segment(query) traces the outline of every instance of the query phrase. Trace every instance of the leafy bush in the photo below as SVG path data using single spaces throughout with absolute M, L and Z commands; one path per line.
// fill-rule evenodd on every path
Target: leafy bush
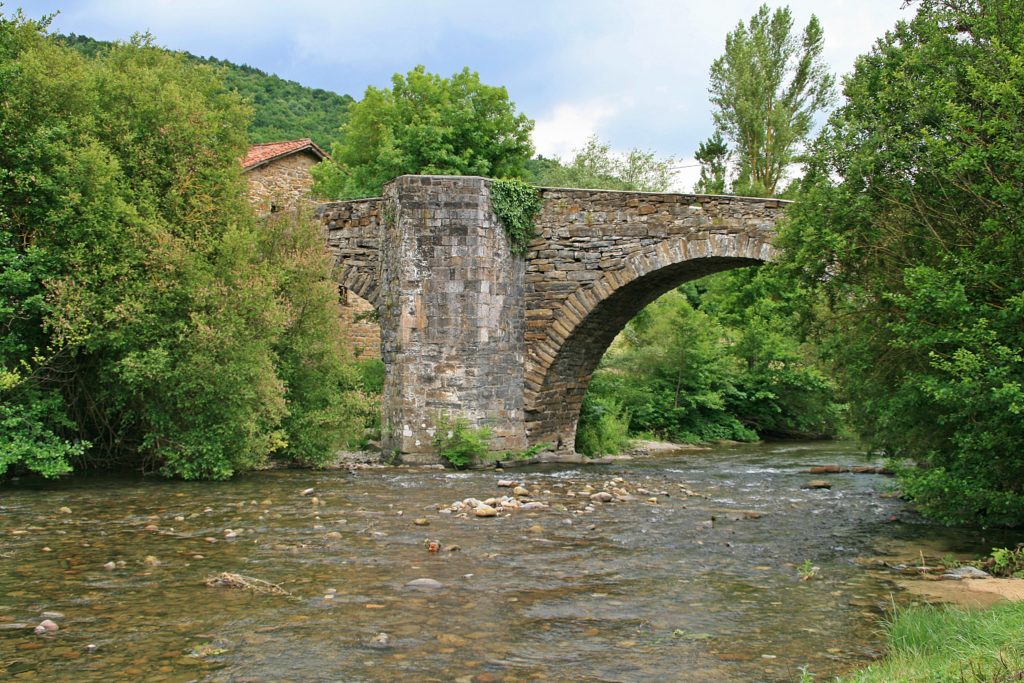
M 1015 526 L 1024 524 L 1024 326 L 1024 166 L 1019 162 L 1024 139 L 1020 92 L 1024 92 L 1024 14 L 1018 0 L 967 0 L 955 3 L 922 0 L 913 20 L 900 23 L 861 58 L 845 84 L 846 100 L 815 144 L 801 196 L 782 228 L 780 242 L 795 283 L 821 291 L 830 303 L 819 329 L 836 376 L 851 399 L 851 415 L 860 433 L 877 449 L 902 462 L 901 488 L 926 515 L 944 522 Z
M 578 425 L 576 439 L 576 450 L 592 457 L 619 453 L 629 447 L 629 415 L 618 401 L 609 397 L 597 397 L 588 395 L 583 404 Z
M 187 478 L 224 478 L 277 457 L 317 464 L 361 428 L 358 381 L 341 346 L 334 281 L 316 224 L 298 217 L 257 223 L 247 202 L 238 161 L 246 149 L 245 129 L 251 113 L 236 95 L 227 92 L 212 70 L 154 47 L 146 36 L 86 58 L 45 38 L 45 23 L 0 17 L 0 347 L 0 475 L 13 468 L 53 476 L 77 466 L 129 466 Z
M 493 210 L 502 223 L 510 241 L 512 254 L 524 254 L 527 250 L 529 242 L 536 236 L 535 219 L 542 207 L 542 201 L 536 188 L 519 179 L 493 180 L 490 190 Z
M 452 417 L 446 413 L 440 413 L 435 420 L 435 433 L 433 439 L 433 444 L 438 450 L 438 454 L 446 461 L 457 468 L 462 468 L 477 460 L 486 456 L 489 451 L 488 442 L 491 437 L 491 432 L 487 427 L 472 428 L 467 418 L 461 417 Z

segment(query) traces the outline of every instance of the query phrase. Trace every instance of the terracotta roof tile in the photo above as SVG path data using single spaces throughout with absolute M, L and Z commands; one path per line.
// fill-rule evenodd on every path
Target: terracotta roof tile
M 278 158 L 301 152 L 308 152 L 322 159 L 329 158 L 329 155 L 309 138 L 302 138 L 296 140 L 273 142 L 252 145 L 241 162 L 243 169 L 250 170 Z

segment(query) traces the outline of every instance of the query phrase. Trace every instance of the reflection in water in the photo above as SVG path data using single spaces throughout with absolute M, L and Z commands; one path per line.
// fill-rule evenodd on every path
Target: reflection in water
M 356 473 L 283 471 L 256 474 L 223 484 L 99 478 L 56 483 L 17 481 L 0 489 L 0 670 L 14 680 L 287 681 L 793 681 L 805 665 L 820 678 L 859 666 L 880 648 L 876 620 L 894 587 L 856 565 L 857 557 L 879 555 L 893 542 L 981 553 L 987 541 L 917 523 L 889 522 L 892 514 L 911 519 L 896 501 L 877 496 L 892 483 L 879 475 L 830 474 L 831 490 L 802 490 L 808 464 L 861 464 L 861 458 L 850 444 L 736 446 L 587 468 L 546 467 L 504 473 L 377 470 Z M 516 477 L 551 507 L 487 520 L 440 513 L 437 508 L 471 496 L 482 499 L 509 492 L 495 487 L 499 477 Z M 658 504 L 646 503 L 648 494 L 583 513 L 585 498 L 568 496 L 590 484 L 596 491 L 613 476 L 658 498 Z M 294 599 L 205 586 L 208 575 L 231 572 L 280 584 Z M 43 612 L 59 612 L 60 632 L 41 638 L 15 624 L 37 625 Z M 820 567 L 821 579 L 801 583 L 795 567 L 807 558 Z M 442 582 L 438 590 L 410 590 L 404 584 L 420 577 Z M 429 553 L 424 542 L 439 541 L 442 551 Z

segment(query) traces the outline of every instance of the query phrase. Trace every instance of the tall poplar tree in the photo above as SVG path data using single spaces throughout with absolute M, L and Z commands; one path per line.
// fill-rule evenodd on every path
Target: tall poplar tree
M 716 130 L 731 143 L 735 172 L 731 190 L 738 195 L 769 196 L 778 194 L 788 166 L 796 161 L 812 130 L 814 115 L 829 106 L 834 97 L 834 80 L 822 58 L 823 34 L 819 21 L 813 15 L 800 36 L 794 34 L 792 12 L 786 7 L 771 11 L 767 5 L 762 5 L 748 23 L 741 22 L 726 38 L 725 53 L 713 62 L 710 71 L 710 93 Z

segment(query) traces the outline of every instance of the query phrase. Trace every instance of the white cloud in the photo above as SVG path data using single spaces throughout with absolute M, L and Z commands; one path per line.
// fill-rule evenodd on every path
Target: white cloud
M 598 133 L 601 124 L 615 116 L 617 112 L 617 108 L 606 102 L 596 100 L 585 104 L 571 103 L 562 103 L 555 105 L 549 115 L 537 119 L 533 135 L 534 144 L 538 153 L 548 157 L 555 157 L 570 158 L 574 150 L 581 148 L 589 137 Z

